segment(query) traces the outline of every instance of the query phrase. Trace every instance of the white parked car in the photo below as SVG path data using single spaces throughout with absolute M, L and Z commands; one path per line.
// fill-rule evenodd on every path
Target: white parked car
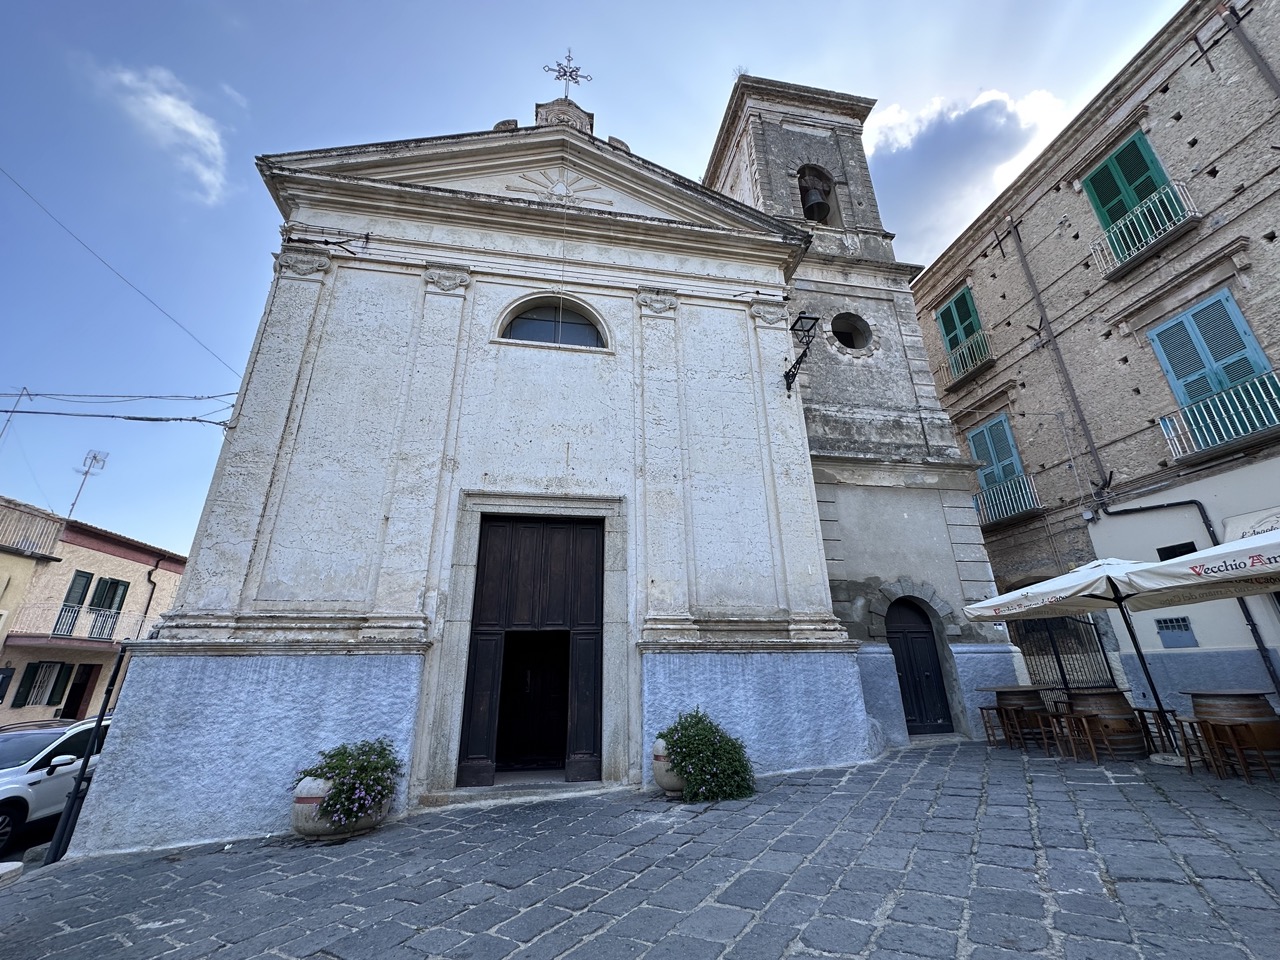
M 70 721 L 49 720 L 14 724 L 0 728 L 0 853 L 7 848 L 17 831 L 26 823 L 61 814 L 68 794 L 74 785 L 81 761 L 87 752 L 96 720 Z M 89 759 L 91 773 L 111 722 L 106 718 L 94 756 Z

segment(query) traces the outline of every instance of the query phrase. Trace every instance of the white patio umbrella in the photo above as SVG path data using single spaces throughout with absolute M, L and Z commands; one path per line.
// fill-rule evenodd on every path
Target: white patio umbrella
M 1123 578 L 1127 606 L 1135 610 L 1144 610 L 1280 591 L 1280 529 L 1225 543 L 1159 563 L 1139 564 Z
M 1280 531 L 1270 531 L 1157 563 L 1109 559 L 1094 561 L 1061 576 L 964 607 L 964 612 L 970 619 L 984 621 L 1037 618 L 1118 609 L 1158 709 L 1161 722 L 1165 723 L 1162 703 L 1130 617 L 1129 609 L 1147 610 L 1280 590 Z
M 1157 716 L 1171 742 L 1173 737 L 1164 709 L 1125 603 L 1133 594 L 1128 579 L 1134 571 L 1148 565 L 1141 562 L 1110 558 L 1090 562 L 1063 575 L 963 607 L 964 613 L 973 621 L 1001 621 L 1013 619 L 1032 619 L 1115 610 L 1120 612 L 1158 711 Z

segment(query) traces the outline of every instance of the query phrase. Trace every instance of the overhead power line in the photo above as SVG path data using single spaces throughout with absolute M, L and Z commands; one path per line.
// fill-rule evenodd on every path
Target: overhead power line
M 16 415 L 36 415 L 87 418 L 111 419 L 144 422 L 180 422 L 203 423 L 223 427 L 228 426 L 228 422 L 208 419 L 203 417 L 173 417 L 73 412 L 68 411 L 20 410 L 10 411 Z
M 237 371 L 190 330 L 149 296 L 129 280 L 62 222 L 4 168 L 0 166 L 0 173 L 8 179 L 42 211 L 55 223 L 109 270 L 163 315 L 177 326 L 211 356 L 237 377 L 241 377 L 241 373 Z
M 223 400 L 236 396 L 236 392 L 231 392 L 209 395 L 122 395 L 32 392 L 24 390 L 17 393 L 0 392 L 0 398 L 39 398 L 71 403 L 101 403 L 106 404 L 122 402 L 147 401 L 194 401 Z

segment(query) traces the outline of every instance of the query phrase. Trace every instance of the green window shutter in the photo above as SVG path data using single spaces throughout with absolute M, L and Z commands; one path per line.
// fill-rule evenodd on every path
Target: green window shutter
M 1221 291 L 1148 334 L 1155 352 L 1181 406 L 1188 406 L 1267 372 L 1271 367 L 1230 292 Z
M 1129 212 L 1131 206 L 1116 176 L 1112 171 L 1108 162 L 1084 180 L 1087 194 L 1103 227 L 1110 227 Z
M 11 708 L 19 708 L 27 705 L 31 690 L 39 669 L 39 663 L 30 663 L 26 666 L 11 704 Z
M 1164 172 L 1144 135 L 1138 131 L 1084 180 L 1086 192 L 1104 228 L 1111 227 L 1168 181 Z
M 1137 203 L 1148 197 L 1168 181 L 1148 142 L 1143 134 L 1139 132 L 1121 147 L 1113 156 L 1116 168 Z
M 105 608 L 113 580 L 104 577 L 99 579 L 96 584 L 89 605 L 90 609 L 101 609 Z
M 63 663 L 59 665 L 58 672 L 46 703 L 47 706 L 56 706 L 61 703 L 73 670 L 73 664 Z
M 64 599 L 64 605 L 79 606 L 83 604 L 93 577 L 92 573 L 76 570 Z
M 970 448 L 975 458 L 984 464 L 978 472 L 980 485 L 985 489 L 1014 478 L 1023 472 L 1006 415 L 1002 415 L 967 434 Z
M 948 352 L 953 351 L 980 330 L 981 326 L 970 288 L 966 287 L 936 314 Z

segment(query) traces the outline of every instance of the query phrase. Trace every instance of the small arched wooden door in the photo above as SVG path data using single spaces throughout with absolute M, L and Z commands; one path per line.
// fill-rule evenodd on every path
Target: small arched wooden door
M 908 735 L 954 732 L 932 624 L 920 607 L 908 600 L 900 599 L 893 602 L 886 613 L 887 639 L 893 653 L 898 676 Z

